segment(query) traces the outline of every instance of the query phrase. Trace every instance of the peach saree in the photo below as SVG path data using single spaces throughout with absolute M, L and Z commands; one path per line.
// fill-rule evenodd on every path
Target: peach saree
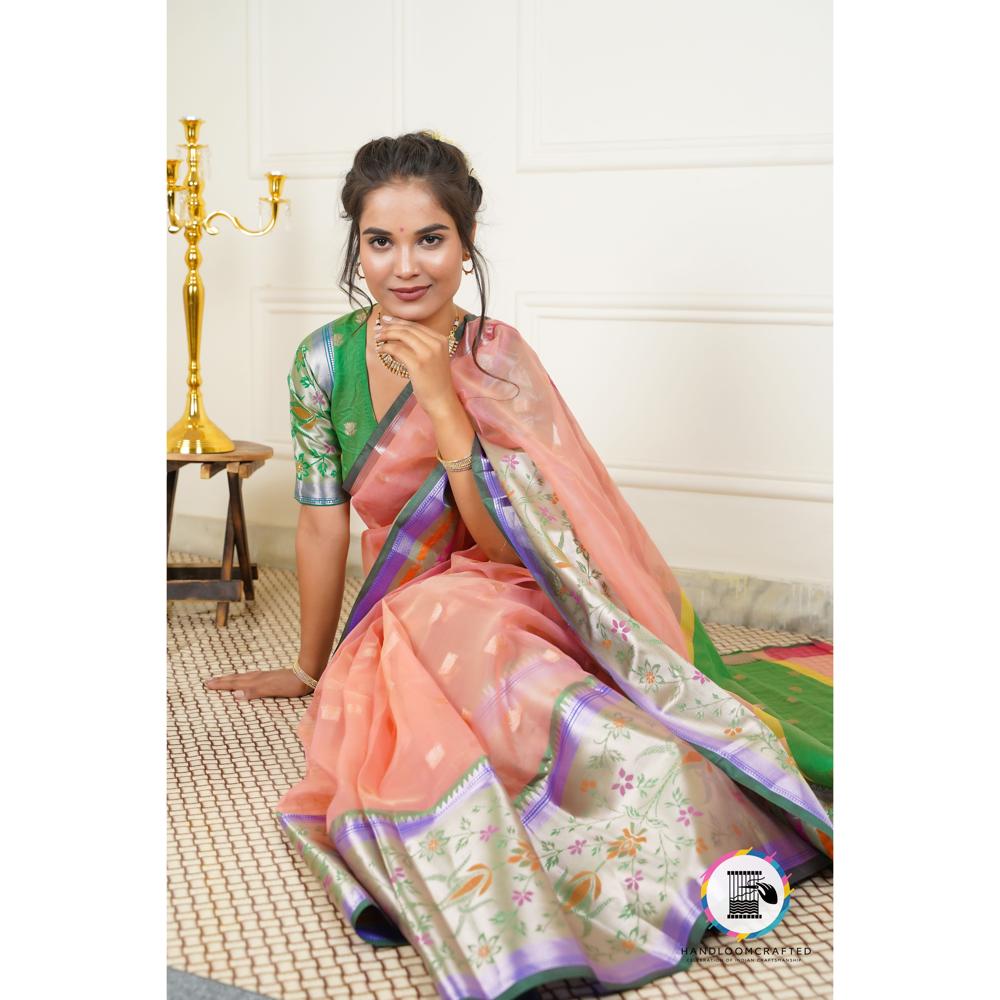
M 687 967 L 707 924 L 700 901 L 700 876 L 722 854 L 753 846 L 774 854 L 794 883 L 828 864 L 832 851 L 831 819 L 806 779 L 777 718 L 728 688 L 721 661 L 677 580 L 606 471 L 535 354 L 512 325 L 487 319 L 476 352 L 485 376 L 470 356 L 480 319 L 467 317 L 452 367 L 454 384 L 475 428 L 474 475 L 483 501 L 524 565 L 488 562 L 463 524 L 436 453 L 431 425 L 407 384 L 346 473 L 342 485 L 368 529 L 363 534 L 364 585 L 298 728 L 306 757 L 306 775 L 277 802 L 276 814 L 288 840 L 356 931 L 373 945 L 413 944 L 444 998 L 511 998 L 544 981 L 584 977 L 606 992 L 630 988 Z

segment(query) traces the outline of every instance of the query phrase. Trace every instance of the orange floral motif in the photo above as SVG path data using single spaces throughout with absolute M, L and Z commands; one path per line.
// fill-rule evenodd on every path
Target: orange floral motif
M 742 732 L 742 727 L 731 727 L 725 729 L 725 734 L 729 736 L 735 736 L 741 732 Z
M 612 725 L 619 728 L 623 727 L 626 723 L 626 719 L 622 716 L 619 715 L 612 719 Z
M 709 850 L 703 838 L 699 836 L 696 841 L 695 847 L 698 853 L 705 853 Z
M 290 406 L 291 411 L 299 420 L 303 428 L 310 429 L 315 422 L 317 416 L 302 406 L 293 402 Z
M 591 892 L 593 903 L 598 899 L 602 891 L 601 882 L 595 871 L 582 871 L 570 878 L 568 883 L 574 887 L 563 904 L 563 908 L 567 911 L 573 910 L 584 901 Z
M 639 845 L 646 842 L 647 838 L 641 835 L 647 831 L 641 830 L 634 834 L 629 826 L 622 830 L 622 837 L 615 839 L 609 846 L 608 859 L 626 855 L 632 857 L 636 855 Z
M 636 945 L 635 941 L 630 939 L 622 939 L 621 944 L 622 948 L 627 952 L 631 952 L 635 949 Z
M 698 763 L 703 759 L 701 754 L 694 750 L 689 750 L 682 758 L 682 764 Z
M 521 868 L 526 865 L 530 865 L 530 871 L 536 871 L 541 869 L 541 863 L 533 849 L 530 843 L 524 840 L 519 840 L 517 846 L 507 860 L 508 862 L 517 863 Z
M 477 872 L 467 879 L 464 884 L 454 891 L 445 902 L 450 902 L 474 891 L 479 888 L 479 896 L 483 895 L 492 883 L 492 872 L 486 864 L 476 864 L 469 867 L 468 872 Z
M 580 787 L 581 792 L 586 792 L 591 789 L 595 788 L 597 784 L 595 780 L 586 779 L 581 782 Z

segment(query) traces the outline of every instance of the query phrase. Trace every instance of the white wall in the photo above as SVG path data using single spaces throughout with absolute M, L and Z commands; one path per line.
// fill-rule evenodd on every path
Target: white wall
M 285 380 L 294 347 L 308 332 L 350 308 L 336 284 L 347 227 L 339 218 L 339 185 L 357 147 L 372 137 L 433 128 L 465 149 L 486 191 L 478 238 L 493 271 L 489 314 L 516 324 L 533 346 L 671 565 L 828 584 L 832 578 L 831 96 L 829 0 L 619 0 L 524 0 L 518 3 L 417 0 L 169 0 L 167 153 L 174 156 L 184 114 L 205 118 L 201 139 L 211 147 L 211 172 L 205 191 L 208 211 L 223 208 L 254 224 L 266 168 L 285 171 L 293 214 L 262 240 L 239 236 L 223 222 L 223 235 L 201 240 L 206 301 L 202 355 L 206 410 L 231 436 L 273 444 L 277 457 L 245 484 L 251 540 L 288 538 L 296 520 Z M 183 240 L 168 239 L 170 424 L 182 413 L 186 352 L 182 310 Z M 222 518 L 226 501 L 224 477 L 201 482 L 190 472 L 181 477 L 176 510 L 181 517 Z M 456 301 L 478 312 L 475 284 L 467 280 Z

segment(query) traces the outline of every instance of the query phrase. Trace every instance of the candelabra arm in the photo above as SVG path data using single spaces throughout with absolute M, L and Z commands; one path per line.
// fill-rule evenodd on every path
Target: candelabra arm
M 270 206 L 271 216 L 266 226 L 258 230 L 252 230 L 242 224 L 235 216 L 223 211 L 217 211 L 210 214 L 202 223 L 205 232 L 213 236 L 218 234 L 218 230 L 209 224 L 214 218 L 221 217 L 230 221 L 237 230 L 249 236 L 263 236 L 270 232 L 277 222 L 279 207 L 283 202 L 281 195 L 285 178 L 283 174 L 271 171 L 266 174 L 268 189 L 268 195 L 265 199 Z
M 175 206 L 175 191 L 169 190 L 167 195 L 168 215 L 169 219 L 168 232 L 172 234 L 179 232 L 184 228 L 176 213 Z
M 169 223 L 168 228 L 168 233 L 175 233 L 183 230 L 183 222 L 177 217 L 175 206 L 175 195 L 178 191 L 187 192 L 186 185 L 178 185 L 177 180 L 181 161 L 177 159 L 168 159 L 167 164 L 167 202 Z
M 245 226 L 233 215 L 224 211 L 215 211 L 205 218 L 202 224 L 205 232 L 210 235 L 218 235 L 219 231 L 216 227 L 210 225 L 211 221 L 217 217 L 226 218 L 239 231 L 248 236 L 263 236 L 270 232 L 275 226 L 277 219 L 279 202 L 271 202 L 271 217 L 266 226 L 258 230 L 252 230 Z

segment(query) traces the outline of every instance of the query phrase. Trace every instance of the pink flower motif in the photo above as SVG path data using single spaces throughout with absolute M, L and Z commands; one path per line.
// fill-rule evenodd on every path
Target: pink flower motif
M 324 452 L 328 454 L 332 454 L 336 452 L 336 447 L 330 442 L 322 442 L 321 447 Z
M 533 895 L 533 891 L 531 890 L 519 891 L 521 890 L 515 890 L 512 897 L 513 901 L 520 907 L 527 902 L 531 902 Z
M 406 876 L 404 869 L 398 866 L 394 868 L 394 869 L 390 877 L 391 882 L 399 882 L 404 880 Z
M 424 932 L 418 936 L 417 940 L 422 944 L 426 946 L 430 946 L 432 942 L 431 936 L 429 932 Z
M 617 782 L 612 785 L 612 790 L 618 789 L 621 796 L 625 796 L 627 790 L 631 790 L 634 786 L 631 782 L 635 774 L 626 774 L 625 769 L 620 767 L 619 774 L 620 782 Z
M 620 621 L 612 619 L 611 624 L 613 633 L 620 635 L 622 638 L 626 638 L 630 630 L 629 625 L 624 620 Z
M 518 458 L 514 455 L 507 455 L 502 458 L 503 463 L 510 467 L 514 467 L 518 465 Z
M 548 508 L 544 506 L 539 506 L 539 513 L 544 519 L 550 523 L 555 521 L 556 519 L 552 514 Z
M 634 876 L 631 876 L 625 879 L 625 884 L 628 889 L 635 891 L 639 889 L 639 884 L 644 878 L 642 870 L 635 872 Z
M 326 401 L 325 395 L 318 390 L 314 390 L 309 394 L 309 399 L 312 405 L 317 408 L 324 408 Z
M 693 680 L 695 680 L 702 684 L 706 684 L 707 679 L 701 672 L 696 670 L 693 674 Z
M 583 846 L 587 845 L 587 841 L 577 839 L 569 848 L 569 852 L 577 855 L 581 854 Z
M 701 816 L 704 814 L 690 806 L 686 809 L 681 807 L 678 819 L 685 825 L 690 825 L 691 817 L 696 816 Z
M 486 842 L 490 840 L 493 834 L 497 832 L 498 828 L 493 825 L 489 825 L 480 832 L 480 838 L 482 842 Z

